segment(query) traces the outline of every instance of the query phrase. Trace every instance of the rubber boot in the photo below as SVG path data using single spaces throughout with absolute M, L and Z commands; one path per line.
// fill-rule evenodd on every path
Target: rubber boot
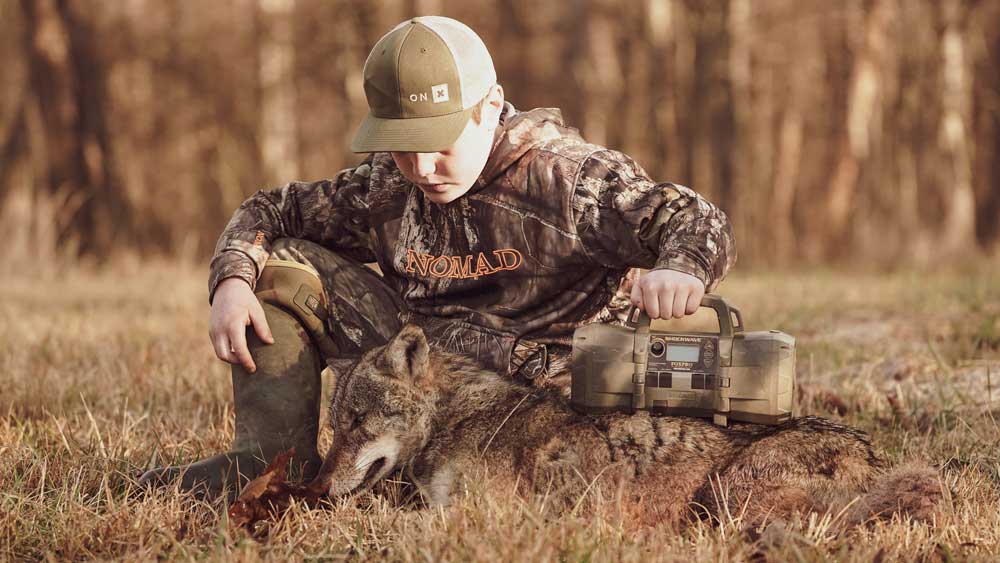
M 235 415 L 235 435 L 231 450 L 191 464 L 152 469 L 139 478 L 140 487 L 165 485 L 180 476 L 182 489 L 217 494 L 227 489 L 236 493 L 249 480 L 260 474 L 274 456 L 291 448 L 295 448 L 289 480 L 312 478 L 318 470 L 321 462 L 317 452 L 317 441 L 321 388 L 321 361 L 315 346 L 296 318 L 281 308 L 268 303 L 261 303 L 275 342 L 269 345 L 262 343 L 251 326 L 247 331 L 247 343 L 257 368 L 255 373 L 249 373 L 239 364 L 231 366 Z

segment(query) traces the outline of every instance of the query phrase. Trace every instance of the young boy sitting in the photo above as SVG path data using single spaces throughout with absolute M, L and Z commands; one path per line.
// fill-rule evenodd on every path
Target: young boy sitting
M 259 474 L 270 457 L 293 446 L 307 477 L 318 469 L 316 442 L 323 361 L 351 359 L 389 340 L 406 321 L 420 324 L 432 344 L 471 356 L 486 368 L 537 384 L 568 385 L 567 365 L 574 328 L 590 322 L 615 322 L 630 300 L 654 318 L 680 317 L 695 312 L 704 293 L 718 285 L 737 256 L 727 215 L 685 186 L 652 181 L 638 163 L 623 153 L 586 142 L 575 129 L 565 126 L 558 109 L 517 110 L 506 100 L 483 40 L 464 24 L 445 17 L 417 17 L 399 24 L 376 43 L 364 65 L 364 87 L 370 110 L 356 134 L 351 150 L 369 155 L 361 164 L 318 182 L 293 182 L 278 189 L 258 191 L 239 207 L 218 242 L 209 279 L 211 309 L 210 336 L 217 356 L 231 364 L 237 420 L 233 450 L 190 465 L 149 470 L 142 483 L 164 483 L 183 473 L 182 488 L 201 484 L 214 491 Z M 325 327 L 337 357 L 321 358 L 314 341 L 289 310 L 261 302 L 253 291 L 270 258 L 295 262 L 317 275 L 325 293 Z M 621 282 L 633 267 L 651 270 L 627 286 Z M 363 264 L 377 262 L 381 276 Z

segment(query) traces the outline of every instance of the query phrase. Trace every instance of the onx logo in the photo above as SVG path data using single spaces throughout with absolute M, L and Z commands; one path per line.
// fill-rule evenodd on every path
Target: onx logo
M 432 93 L 432 97 L 433 103 L 438 103 L 445 102 L 449 101 L 448 84 L 444 82 L 443 84 L 435 85 L 431 87 Z
M 436 85 L 431 87 L 432 100 L 434 104 L 449 101 L 448 83 Z M 428 101 L 428 97 L 426 92 L 412 93 L 408 97 L 411 102 L 417 102 Z

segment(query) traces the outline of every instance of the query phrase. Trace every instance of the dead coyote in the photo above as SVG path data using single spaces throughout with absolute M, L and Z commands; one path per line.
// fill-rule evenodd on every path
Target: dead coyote
M 804 416 L 776 427 L 721 428 L 701 419 L 619 414 L 594 416 L 576 413 L 556 392 L 523 387 L 484 370 L 463 356 L 429 349 L 423 330 L 408 323 L 389 343 L 369 351 L 337 380 L 330 410 L 335 439 L 312 487 L 336 496 L 364 491 L 399 467 L 408 467 L 412 478 L 430 503 L 446 503 L 459 477 L 485 465 L 489 473 L 525 492 L 547 493 L 557 506 L 576 506 L 582 498 L 610 490 L 620 513 L 639 523 L 670 522 L 681 525 L 687 518 L 741 515 L 748 524 L 808 511 L 843 511 L 843 522 L 858 522 L 877 515 L 899 512 L 926 519 L 942 496 L 936 474 L 927 467 L 890 471 L 864 432 L 820 418 Z

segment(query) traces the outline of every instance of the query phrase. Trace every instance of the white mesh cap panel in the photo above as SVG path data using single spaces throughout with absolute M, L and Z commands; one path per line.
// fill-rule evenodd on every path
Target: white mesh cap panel
M 443 40 L 453 55 L 458 69 L 463 109 L 471 107 L 480 101 L 497 81 L 496 74 L 492 59 L 483 41 L 471 28 L 454 19 L 438 16 L 423 16 L 415 19 L 429 28 Z

